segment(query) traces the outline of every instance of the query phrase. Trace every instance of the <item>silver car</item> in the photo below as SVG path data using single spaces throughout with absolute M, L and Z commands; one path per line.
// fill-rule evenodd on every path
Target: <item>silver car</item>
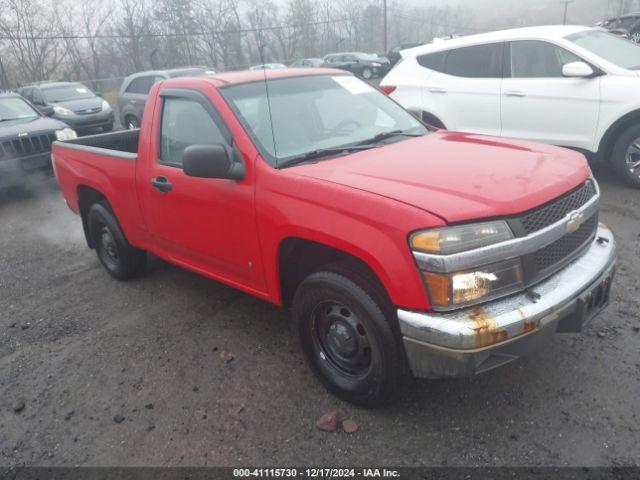
M 188 67 L 166 70 L 155 70 L 136 73 L 126 77 L 122 84 L 118 98 L 119 116 L 122 126 L 128 129 L 136 129 L 140 127 L 142 116 L 149 91 L 156 82 L 169 78 L 206 75 L 215 73 L 215 71 L 208 67 L 200 66 L 198 67 Z

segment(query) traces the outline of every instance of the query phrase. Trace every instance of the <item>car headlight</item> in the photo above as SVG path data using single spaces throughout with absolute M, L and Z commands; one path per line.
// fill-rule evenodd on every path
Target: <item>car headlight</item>
M 444 273 L 422 270 L 421 274 L 434 310 L 446 310 L 475 304 L 513 293 L 523 288 L 523 274 L 521 262 L 518 258 L 487 265 L 483 265 L 470 270 Z M 514 235 L 505 221 L 493 221 L 480 223 L 431 229 L 416 232 L 410 236 L 409 241 L 411 248 L 415 255 L 426 254 L 438 256 L 446 256 L 477 249 L 513 239 Z
M 432 229 L 418 232 L 411 235 L 410 242 L 412 250 L 427 253 L 446 255 L 474 249 L 508 240 L 513 238 L 513 234 L 505 221 L 490 222 Z
M 54 106 L 53 109 L 56 114 L 63 116 L 72 116 L 73 114 L 74 113 L 70 110 L 61 106 Z
M 104 99 L 102 105 L 102 109 L 103 111 L 107 111 L 111 110 L 111 107 L 109 103 L 105 100 Z
M 524 287 L 523 280 L 523 274 L 520 259 L 513 259 L 466 271 L 449 274 L 442 274 L 423 271 L 422 276 L 428 291 L 429 297 L 434 308 L 445 309 L 457 308 L 486 301 L 519 291 Z
M 57 140 L 60 141 L 65 141 L 72 140 L 77 138 L 77 134 L 76 131 L 70 128 L 64 128 L 60 130 L 58 130 L 55 132 Z
M 381 67 L 381 64 L 376 62 L 374 62 L 370 64 L 372 65 L 370 66 L 377 67 Z

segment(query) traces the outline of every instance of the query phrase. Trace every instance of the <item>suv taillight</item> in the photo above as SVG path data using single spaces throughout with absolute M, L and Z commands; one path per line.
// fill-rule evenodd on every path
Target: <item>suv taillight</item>
M 384 85 L 386 86 L 381 86 L 381 90 L 386 94 L 389 95 L 394 91 L 395 91 L 397 87 L 396 86 Z

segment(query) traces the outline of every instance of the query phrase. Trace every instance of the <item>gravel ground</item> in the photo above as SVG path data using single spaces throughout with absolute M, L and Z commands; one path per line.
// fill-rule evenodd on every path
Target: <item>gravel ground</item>
M 26 190 L 2 192 L 0 203 L 0 465 L 330 465 L 640 465 L 640 315 L 638 307 L 640 268 L 640 192 L 625 188 L 605 172 L 599 175 L 605 199 L 601 218 L 614 229 L 619 245 L 619 265 L 611 306 L 581 334 L 557 336 L 554 342 L 538 354 L 476 378 L 416 383 L 408 395 L 395 406 L 378 410 L 362 410 L 333 398 L 314 379 L 304 362 L 293 335 L 288 313 L 252 297 L 153 258 L 147 275 L 124 284 L 110 279 L 84 244 L 79 219 L 67 209 L 53 179 L 32 177 Z M 360 427 L 353 434 L 320 432 L 314 425 L 319 416 L 335 409 Z

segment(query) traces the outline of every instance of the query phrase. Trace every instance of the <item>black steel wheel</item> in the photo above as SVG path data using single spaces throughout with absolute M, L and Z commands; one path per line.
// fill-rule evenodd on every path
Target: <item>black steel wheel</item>
M 146 252 L 131 245 L 127 240 L 110 206 L 105 202 L 92 204 L 87 213 L 87 223 L 92 245 L 95 249 L 99 260 L 110 275 L 117 279 L 123 280 L 131 278 L 143 271 L 146 264 Z
M 375 407 L 391 403 L 401 395 L 409 377 L 405 354 L 393 307 L 377 282 L 362 272 L 338 269 L 338 271 L 324 271 L 311 274 L 299 286 L 294 297 L 293 310 L 299 337 L 308 364 L 325 387 L 339 397 L 353 403 L 368 407 Z
M 348 307 L 338 302 L 328 301 L 318 305 L 313 315 L 312 339 L 315 350 L 314 354 L 326 361 L 340 374 L 357 377 L 361 377 L 367 373 L 371 367 L 371 345 L 363 321 Z

